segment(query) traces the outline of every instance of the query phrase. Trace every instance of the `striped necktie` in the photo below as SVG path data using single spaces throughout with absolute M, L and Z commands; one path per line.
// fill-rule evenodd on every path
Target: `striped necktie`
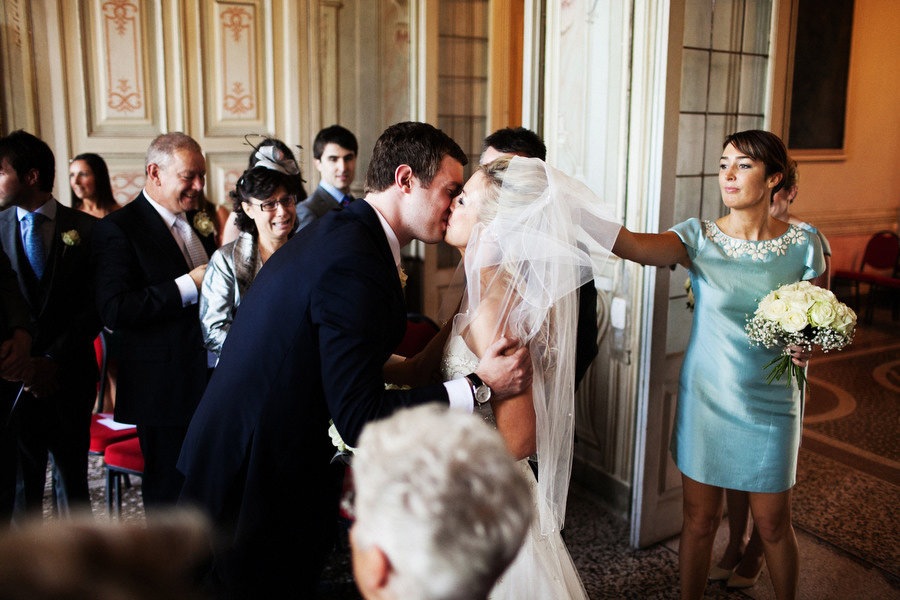
M 175 226 L 182 241 L 182 247 L 191 269 L 208 263 L 208 257 L 204 248 L 201 242 L 188 223 L 184 214 L 180 214 L 176 216 Z

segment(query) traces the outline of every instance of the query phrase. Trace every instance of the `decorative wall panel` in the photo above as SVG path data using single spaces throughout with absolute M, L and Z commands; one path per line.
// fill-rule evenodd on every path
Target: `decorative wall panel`
M 114 197 L 119 204 L 123 205 L 133 200 L 142 189 L 145 182 L 145 174 L 142 161 L 113 158 L 106 158 L 110 174 L 110 178 Z
M 93 0 L 82 5 L 84 39 L 81 69 L 85 76 L 84 86 L 87 97 L 87 135 L 118 133 L 131 135 L 152 134 L 159 132 L 159 114 L 151 91 L 157 56 L 154 52 L 154 3 L 137 0 Z
M 263 11 L 258 2 L 216 2 L 202 15 L 201 34 L 206 37 L 204 45 L 207 51 L 202 58 L 203 62 L 206 134 L 210 136 L 244 134 L 250 131 L 264 131 L 267 103 L 264 77 L 270 75 L 262 45 Z
M 223 205 L 231 210 L 231 200 L 227 192 L 233 190 L 247 163 L 248 151 L 239 153 L 216 153 L 207 155 L 207 175 L 206 188 L 208 197 L 213 198 L 216 204 Z

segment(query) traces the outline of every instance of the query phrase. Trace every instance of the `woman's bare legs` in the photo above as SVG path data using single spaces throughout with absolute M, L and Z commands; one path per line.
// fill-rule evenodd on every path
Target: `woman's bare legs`
M 759 532 L 776 598 L 780 600 L 794 600 L 798 593 L 799 569 L 799 548 L 791 520 L 791 490 L 777 493 L 750 493 L 750 501 L 755 527 Z
M 681 598 L 685 600 L 698 600 L 703 598 L 710 566 L 713 544 L 717 530 L 722 518 L 722 488 L 712 486 L 700 483 L 682 474 L 683 490 L 683 521 L 679 549 L 679 563 Z
M 725 493 L 728 512 L 729 539 L 722 557 L 716 565 L 722 569 L 733 570 L 741 561 L 748 543 L 748 528 L 750 512 L 749 496 L 748 492 L 726 489 Z

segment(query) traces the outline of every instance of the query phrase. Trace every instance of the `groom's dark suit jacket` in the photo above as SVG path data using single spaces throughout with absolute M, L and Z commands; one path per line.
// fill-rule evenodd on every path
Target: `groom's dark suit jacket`
M 403 337 L 406 315 L 400 281 L 385 235 L 374 209 L 365 201 L 357 201 L 344 210 L 331 212 L 304 228 L 267 261 L 239 307 L 215 371 L 193 419 L 178 464 L 185 476 L 181 503 L 198 504 L 234 537 L 232 550 L 218 557 L 216 571 L 233 596 L 267 597 L 267 593 L 289 588 L 300 597 L 310 597 L 329 548 L 336 521 L 340 479 L 330 461 L 335 451 L 327 431 L 331 417 L 347 443 L 353 445 L 365 422 L 388 415 L 399 407 L 436 400 L 447 402 L 446 390 L 441 384 L 407 391 L 385 391 L 381 367 Z

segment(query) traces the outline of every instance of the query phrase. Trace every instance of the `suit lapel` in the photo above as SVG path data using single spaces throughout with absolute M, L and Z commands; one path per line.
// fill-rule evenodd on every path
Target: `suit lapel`
M 207 255 L 207 260 L 217 248 L 214 234 L 209 234 L 205 235 L 196 228 L 194 221 L 195 217 L 201 211 L 187 211 L 186 216 L 187 220 L 194 232 L 201 242 Z
M 356 218 L 362 222 L 373 237 L 378 240 L 377 244 L 380 254 L 384 260 L 388 262 L 391 266 L 396 267 L 387 237 L 375 209 L 368 202 L 362 201 L 357 202 L 351 202 L 340 214 L 352 218 Z
M 160 215 L 150 203 L 142 192 L 131 204 L 135 205 L 134 209 L 138 214 L 140 219 L 147 227 L 146 234 L 157 245 L 165 261 L 170 265 L 183 264 L 186 274 L 189 266 L 182 251 L 168 227 Z
M 44 277 L 38 285 L 39 295 L 39 302 L 38 315 L 42 312 L 47 303 L 59 272 L 64 269 L 63 256 L 66 246 L 58 242 L 62 232 L 74 228 L 74 224 L 70 214 L 65 211 L 64 207 L 55 200 L 56 204 L 56 217 L 53 222 L 53 229 L 47 263 L 45 269 Z
M 2 243 L 13 268 L 17 273 L 21 273 L 20 264 L 20 258 L 19 254 L 16 250 L 17 246 L 17 241 L 16 237 L 19 233 L 16 207 L 12 206 L 0 213 L 0 236 L 2 236 Z M 21 288 L 24 283 L 20 275 L 19 280 Z

